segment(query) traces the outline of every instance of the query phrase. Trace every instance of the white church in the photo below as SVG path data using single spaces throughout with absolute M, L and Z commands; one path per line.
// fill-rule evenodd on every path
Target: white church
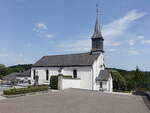
M 31 82 L 34 83 L 36 75 L 37 77 L 38 75 L 38 83 L 41 84 L 50 84 L 50 80 L 51 76 L 56 76 L 59 74 L 71 76 L 71 78 L 63 78 L 63 76 L 59 82 L 59 85 L 60 89 L 75 88 L 93 90 L 97 90 L 101 91 L 112 92 L 113 90 L 113 82 L 111 74 L 108 70 L 105 69 L 104 58 L 103 40 L 104 41 L 101 31 L 99 23 L 98 14 L 98 7 L 97 9 L 97 13 L 96 22 L 95 26 L 94 33 L 91 38 L 91 42 L 92 46 L 91 50 L 87 53 L 68 54 L 60 55 L 56 55 L 44 56 L 32 66 L 31 73 Z

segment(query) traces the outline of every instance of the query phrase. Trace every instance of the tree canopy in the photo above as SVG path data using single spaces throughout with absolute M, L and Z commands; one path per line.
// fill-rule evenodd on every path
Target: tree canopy
M 137 67 L 136 68 L 136 69 L 132 71 L 128 71 L 120 69 L 113 68 L 109 68 L 110 71 L 111 69 L 111 73 L 113 78 L 113 89 L 117 91 L 123 90 L 121 91 L 129 90 L 127 91 L 136 90 L 140 88 L 148 89 L 147 88 L 150 83 L 150 72 L 142 71 Z
M 0 79 L 3 79 L 1 78 L 11 73 L 16 72 L 22 72 L 31 68 L 32 65 L 30 64 L 18 65 L 7 67 L 6 66 L 1 64 L 0 67 Z
M 111 70 L 111 72 L 113 80 L 113 86 L 114 90 L 126 90 L 126 81 L 124 77 L 116 70 Z

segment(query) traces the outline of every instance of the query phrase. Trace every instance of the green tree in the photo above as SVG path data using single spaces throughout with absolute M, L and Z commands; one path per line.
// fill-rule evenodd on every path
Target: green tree
M 114 90 L 118 90 L 121 91 L 122 90 L 126 90 L 126 81 L 124 77 L 116 70 L 111 70 L 113 81 L 113 86 Z
M 0 78 L 2 78 L 2 77 L 14 72 L 22 72 L 31 68 L 32 65 L 30 64 L 18 65 L 7 67 L 5 67 L 5 65 L 0 64 Z
M 137 66 L 136 68 L 133 80 L 134 80 L 133 84 L 134 82 L 134 90 L 138 89 L 139 88 L 147 88 L 147 86 L 150 82 L 150 77 L 149 73 L 140 71 L 140 70 Z

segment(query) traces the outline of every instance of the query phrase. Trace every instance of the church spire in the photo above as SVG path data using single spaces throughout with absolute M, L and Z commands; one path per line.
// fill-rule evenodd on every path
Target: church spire
M 96 21 L 95 26 L 94 33 L 91 38 L 92 42 L 92 51 L 91 49 L 92 54 L 96 54 L 103 53 L 104 52 L 103 47 L 103 42 L 104 40 L 102 36 L 99 22 L 99 14 L 98 5 L 96 5 Z
M 102 38 L 102 36 L 99 22 L 99 13 L 98 4 L 96 4 L 96 21 L 95 26 L 94 33 L 92 37 L 93 38 Z

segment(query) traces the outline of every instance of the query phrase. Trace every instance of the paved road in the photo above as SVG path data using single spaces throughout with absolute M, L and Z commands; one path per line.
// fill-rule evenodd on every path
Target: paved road
M 8 99 L 2 100 L 0 100 L 0 113 L 150 113 L 150 111 L 149 110 L 140 96 L 123 95 L 113 94 L 106 94 L 98 92 L 94 92 L 90 91 L 82 90 L 68 89 L 70 90 L 66 90 L 58 92 L 52 92 L 45 94 L 34 95 L 30 96 L 26 96 Z
M 0 91 L 0 100 L 7 99 L 5 97 L 1 96 L 3 93 L 4 92 Z
M 0 100 L 7 99 L 5 97 L 1 96 L 0 95 Z

